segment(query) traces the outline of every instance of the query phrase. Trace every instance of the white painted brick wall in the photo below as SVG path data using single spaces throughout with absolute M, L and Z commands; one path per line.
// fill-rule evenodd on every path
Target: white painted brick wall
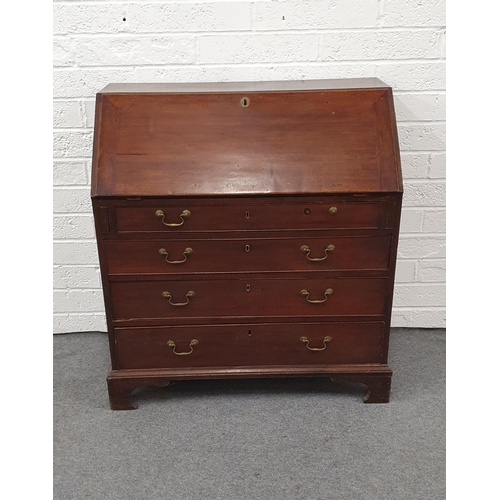
M 110 82 L 162 82 L 314 79 L 377 76 L 393 87 L 399 130 L 405 190 L 392 326 L 423 327 L 443 327 L 445 323 L 445 146 L 445 72 L 445 0 L 127 0 L 53 0 L 54 85 L 54 332 L 106 330 L 96 244 L 89 195 L 95 93 Z

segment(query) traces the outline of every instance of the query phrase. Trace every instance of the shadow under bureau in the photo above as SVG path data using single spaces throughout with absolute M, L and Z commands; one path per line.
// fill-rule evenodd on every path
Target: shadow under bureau
M 111 369 L 107 377 L 111 409 L 134 409 L 129 396 L 134 389 L 150 385 L 165 386 L 172 380 L 249 377 L 318 376 L 347 379 L 368 386 L 367 402 L 381 403 L 389 400 L 392 371 L 387 364 L 390 322 L 402 195 L 402 181 L 392 89 L 376 78 L 363 79 L 280 82 L 180 84 L 110 84 L 97 94 L 92 179 L 92 197 L 111 355 Z

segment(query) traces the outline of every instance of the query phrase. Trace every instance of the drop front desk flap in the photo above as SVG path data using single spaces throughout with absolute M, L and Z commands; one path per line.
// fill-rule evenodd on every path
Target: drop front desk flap
M 402 194 L 402 181 L 392 89 L 376 78 L 367 79 L 205 84 L 110 84 L 97 94 L 92 177 L 92 199 L 104 293 L 111 359 L 108 383 L 111 409 L 133 409 L 129 396 L 133 389 L 149 385 L 167 385 L 171 380 L 246 377 L 323 376 L 348 379 L 369 386 L 365 402 L 388 402 L 392 372 L 387 363 L 390 321 Z

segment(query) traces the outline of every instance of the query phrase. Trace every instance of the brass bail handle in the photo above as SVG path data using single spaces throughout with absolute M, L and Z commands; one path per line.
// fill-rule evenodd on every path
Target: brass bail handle
M 306 297 L 307 302 L 314 304 L 324 303 L 329 298 L 327 297 L 333 294 L 333 290 L 331 288 L 327 288 L 324 293 L 325 299 L 321 300 L 310 300 L 309 297 L 310 293 L 306 290 L 304 289 L 300 291 L 300 295 Z
M 165 291 L 161 294 L 163 298 L 168 298 L 169 303 L 173 306 L 185 306 L 189 304 L 189 299 L 195 296 L 195 292 L 193 291 L 188 291 L 186 294 L 186 302 L 176 303 L 172 302 L 172 296 L 169 291 Z
M 195 346 L 199 344 L 198 339 L 194 339 L 189 342 L 190 351 L 186 352 L 176 352 L 176 346 L 175 342 L 171 340 L 167 341 L 167 346 L 172 348 L 172 350 L 174 354 L 179 356 L 188 355 L 192 353 L 194 351 L 193 346 Z
M 307 349 L 313 351 L 322 351 L 326 349 L 327 347 L 327 343 L 328 343 L 332 340 L 330 336 L 325 336 L 323 340 L 323 347 L 319 348 L 314 348 L 309 346 L 309 340 L 308 338 L 303 336 L 300 339 L 301 342 L 306 344 Z
M 326 247 L 324 251 L 325 255 L 324 257 L 312 258 L 309 256 L 311 251 L 309 247 L 310 246 L 304 245 L 300 248 L 302 252 L 306 253 L 306 258 L 310 261 L 316 262 L 325 260 L 328 256 L 328 252 L 333 252 L 335 249 L 335 245 L 331 244 Z
M 192 254 L 193 253 L 193 249 L 189 247 L 188 247 L 183 251 L 184 259 L 182 260 L 175 260 L 177 261 L 172 260 L 168 260 L 169 253 L 163 248 L 159 249 L 159 254 L 165 257 L 165 261 L 170 264 L 181 264 L 187 261 L 188 255 Z
M 188 210 L 184 210 L 180 215 L 181 222 L 179 223 L 169 223 L 165 222 L 165 215 L 163 211 L 162 210 L 158 210 L 155 212 L 155 216 L 162 219 L 162 223 L 166 226 L 171 227 L 176 227 L 181 226 L 185 223 L 185 218 L 188 218 L 191 214 L 192 213 Z

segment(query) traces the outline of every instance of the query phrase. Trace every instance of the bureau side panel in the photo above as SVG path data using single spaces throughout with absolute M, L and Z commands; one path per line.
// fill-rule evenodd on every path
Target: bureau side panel
M 93 148 L 92 164 L 91 181 L 91 196 L 95 196 L 97 194 L 98 184 L 98 167 L 100 152 L 100 131 L 101 125 L 102 103 L 102 95 L 97 93 L 96 97 L 94 125 Z
M 383 347 L 383 356 L 382 363 L 387 363 L 391 322 L 393 298 L 398 244 L 402 202 L 403 193 L 398 193 L 394 195 L 394 200 L 389 209 L 388 213 L 387 224 L 393 227 L 391 247 L 389 262 L 389 272 L 387 294 L 387 298 L 385 308 L 385 327 Z
M 94 218 L 98 251 L 102 286 L 104 299 L 110 351 L 112 365 L 112 369 L 117 369 L 118 366 L 116 354 L 114 334 L 114 330 L 111 311 L 112 311 L 112 302 L 108 277 L 108 269 L 106 253 L 106 249 L 103 240 L 103 232 L 109 231 L 109 216 L 108 212 L 109 208 L 106 204 L 100 204 L 97 198 L 93 198 L 92 203 Z

